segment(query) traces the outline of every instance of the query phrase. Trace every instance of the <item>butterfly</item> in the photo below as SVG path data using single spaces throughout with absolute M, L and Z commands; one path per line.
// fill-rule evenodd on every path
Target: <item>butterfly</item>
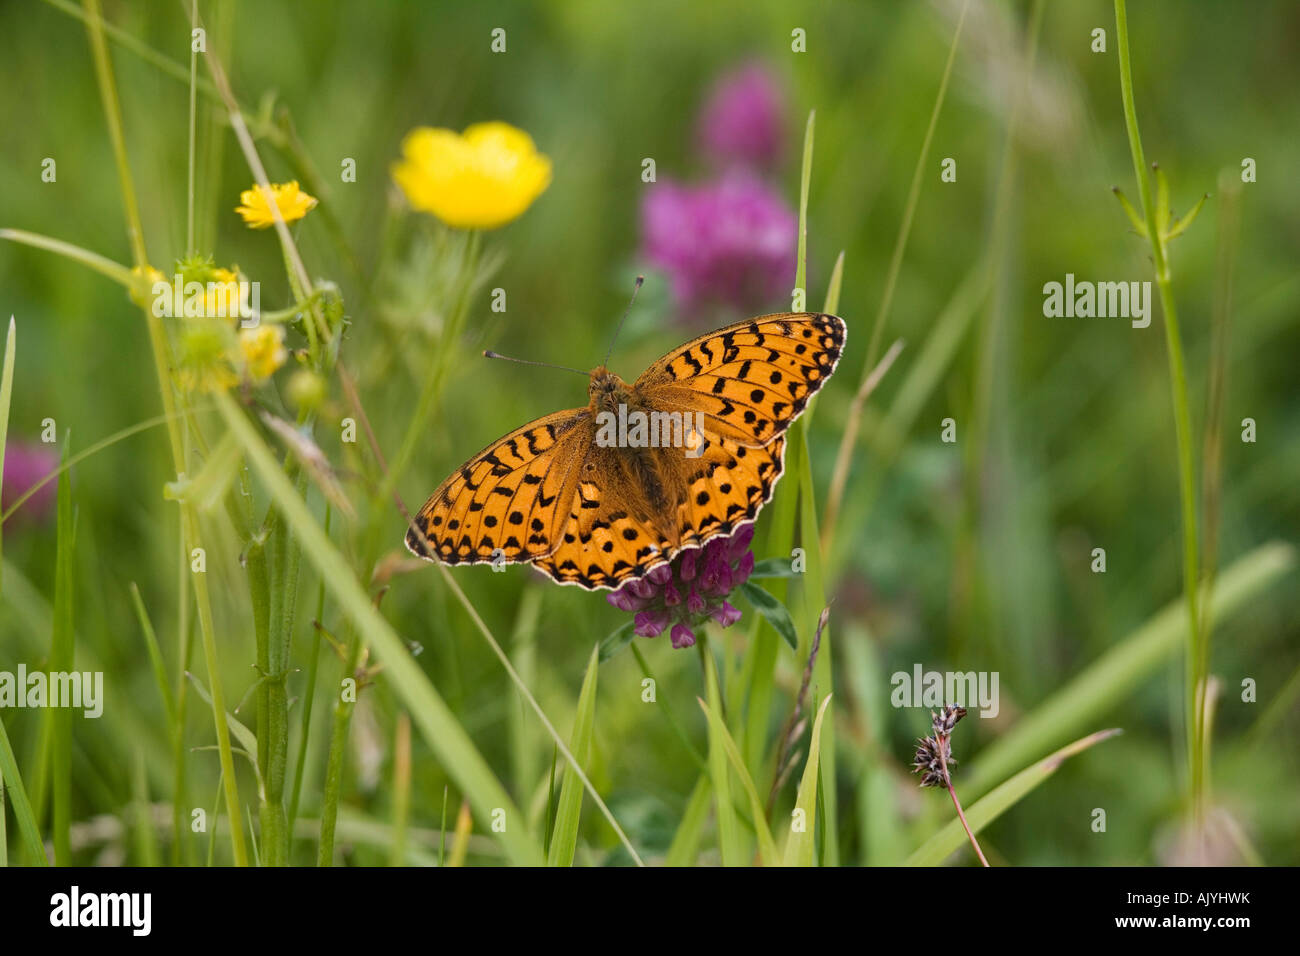
M 404 542 L 414 555 L 446 564 L 530 563 L 561 584 L 609 590 L 673 560 L 679 554 L 755 520 L 783 471 L 786 430 L 836 369 L 847 334 L 843 319 L 820 313 L 775 313 L 736 323 L 692 339 L 655 362 L 631 385 L 602 365 L 590 371 L 587 406 L 553 413 L 518 428 L 486 447 L 447 478 L 413 518 Z

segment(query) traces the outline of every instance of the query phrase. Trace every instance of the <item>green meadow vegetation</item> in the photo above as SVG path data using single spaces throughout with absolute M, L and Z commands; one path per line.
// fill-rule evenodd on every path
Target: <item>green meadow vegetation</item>
M 1280 0 L 1235 11 L 1167 0 L 887 3 L 460 3 L 34 0 L 0 7 L 0 340 L 0 865 L 1298 865 L 1300 662 L 1295 542 L 1300 525 L 1295 153 L 1300 10 Z M 784 474 L 753 528 L 621 598 L 557 584 L 527 565 L 453 567 L 418 560 L 403 544 L 411 514 L 478 448 L 539 416 L 587 404 L 586 386 L 565 371 L 485 360 L 483 350 L 586 370 L 601 364 L 640 275 L 644 278 L 608 362 L 626 381 L 693 336 L 754 315 L 791 310 L 841 315 L 849 331 L 834 375 L 785 434 Z M 1079 282 L 1146 290 L 1147 321 L 1047 308 L 1048 284 Z M 913 673 L 993 675 L 994 701 L 966 701 L 964 720 L 912 695 Z M 93 707 L 44 707 L 16 675 L 75 673 L 101 691 Z

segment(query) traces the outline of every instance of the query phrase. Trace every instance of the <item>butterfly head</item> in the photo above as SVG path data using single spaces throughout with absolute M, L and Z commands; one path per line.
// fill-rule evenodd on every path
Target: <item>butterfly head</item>
M 617 375 L 602 365 L 591 371 L 588 391 L 592 409 L 596 411 L 610 411 L 616 413 L 619 405 L 629 403 L 630 387 Z

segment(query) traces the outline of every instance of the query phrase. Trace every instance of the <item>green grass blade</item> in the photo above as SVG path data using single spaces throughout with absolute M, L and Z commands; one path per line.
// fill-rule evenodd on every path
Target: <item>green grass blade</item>
M 711 795 L 710 776 L 701 773 L 691 794 L 680 822 L 665 857 L 664 864 L 669 867 L 683 867 L 695 865 L 703 828 L 707 818 Z
M 965 811 L 972 832 L 976 834 L 1054 773 L 1063 761 L 1103 740 L 1121 733 L 1117 728 L 1095 733 L 1074 742 L 1046 757 L 1007 780 Z M 968 840 L 960 821 L 955 815 L 952 820 L 917 849 L 905 862 L 910 866 L 937 866 Z
M 144 636 L 152 670 L 165 708 L 168 725 L 173 726 L 176 720 L 176 710 L 174 698 L 170 686 L 156 635 L 136 583 L 132 581 L 130 585 L 132 599 Z
M 57 492 L 56 521 L 56 558 L 51 649 L 49 663 L 50 672 L 72 673 L 75 666 L 73 623 L 73 558 L 75 547 L 75 524 L 71 499 L 70 474 L 65 470 L 60 476 Z M 50 743 L 51 792 L 53 812 L 51 833 L 56 865 L 66 866 L 72 863 L 70 841 L 72 786 L 72 710 L 66 707 L 52 707 L 48 712 L 51 732 Z M 65 437 L 62 457 L 66 462 L 68 441 Z
M 481 821 L 491 820 L 494 810 L 503 809 L 508 823 L 499 837 L 513 862 L 529 865 L 543 865 L 545 856 L 526 832 L 523 816 L 440 695 L 414 660 L 394 628 L 377 610 L 341 554 L 319 526 L 266 445 L 228 395 L 217 395 L 217 408 L 243 447 L 247 460 L 267 488 L 274 502 L 301 540 L 303 552 L 326 581 L 330 594 L 384 667 L 384 676 L 412 715 L 431 750 L 468 799 Z
M 148 867 L 158 867 L 160 859 L 157 836 L 151 815 L 145 758 L 142 751 L 137 750 L 134 755 L 132 782 L 133 792 L 132 810 L 136 865 Z
M 49 865 L 31 803 L 24 787 L 13 750 L 2 720 L 0 720 L 0 780 L 11 803 L 19 831 L 30 858 L 42 865 Z
M 803 635 L 799 656 L 806 658 L 810 652 L 819 619 L 826 605 L 823 555 L 818 528 L 816 500 L 806 428 L 796 427 L 796 440 L 792 442 L 799 469 L 800 533 L 802 545 L 806 552 L 807 567 L 804 575 L 803 600 Z M 837 805 L 835 729 L 833 724 L 827 727 L 822 745 L 821 766 L 825 781 L 823 796 L 825 810 L 824 825 L 827 836 L 825 865 L 838 866 L 838 809 Z M 824 632 L 813 668 L 813 687 L 829 694 L 833 686 L 832 649 L 829 624 Z
M 823 311 L 832 314 L 836 314 L 838 310 L 841 291 L 845 258 L 845 252 L 841 250 L 837 257 L 833 267 L 827 290 Z
M 708 721 L 711 740 L 714 734 L 724 747 L 726 755 L 742 784 L 747 796 L 758 842 L 761 862 L 765 866 L 776 866 L 778 861 L 777 849 L 765 817 L 764 808 L 748 770 L 720 715 L 701 699 L 696 698 Z
M 793 825 L 785 847 L 783 862 L 785 866 L 812 866 L 813 855 L 819 770 L 820 743 L 824 717 L 831 699 L 828 693 L 819 708 L 813 727 L 806 765 L 799 785 L 795 811 L 796 818 L 801 825 L 801 829 L 795 829 Z
M 708 760 L 715 800 L 719 842 L 723 866 L 744 866 L 746 861 L 743 841 L 731 796 L 729 763 L 724 744 L 714 722 L 710 722 L 708 738 Z M 721 714 L 721 699 L 715 662 L 706 640 L 701 640 L 699 647 L 705 671 L 709 709 Z
M 13 315 L 11 317 L 6 337 L 6 343 L 3 361 L 3 369 L 0 373 L 0 476 L 3 475 L 8 422 L 11 400 L 15 361 L 16 327 Z M 3 523 L 0 519 L 0 558 L 3 554 Z M 0 593 L 2 593 L 2 577 L 0 577 Z M 0 561 L 0 569 L 4 565 Z
M 547 863 L 551 866 L 572 866 L 575 857 L 583 797 L 583 784 L 576 774 L 566 771 L 561 787 L 553 833 L 550 843 Z M 594 719 L 599 661 L 600 644 L 592 650 L 579 697 L 570 747 L 575 758 L 584 765 L 588 763 L 595 723 Z
M 795 287 L 803 293 L 806 302 L 807 284 L 806 240 L 807 236 L 807 210 L 810 186 L 815 127 L 815 110 L 810 112 L 806 123 L 801 165 L 800 194 L 797 246 L 796 276 Z
M 1018 722 L 1012 730 L 977 755 L 966 791 L 974 796 L 984 792 L 996 782 L 1088 724 L 1099 719 L 1158 668 L 1165 659 L 1179 649 L 1188 625 L 1182 600 L 1172 602 Z M 1221 621 L 1295 567 L 1295 551 L 1289 544 L 1274 542 L 1260 546 L 1231 565 L 1217 578 L 1211 607 L 1215 619 Z

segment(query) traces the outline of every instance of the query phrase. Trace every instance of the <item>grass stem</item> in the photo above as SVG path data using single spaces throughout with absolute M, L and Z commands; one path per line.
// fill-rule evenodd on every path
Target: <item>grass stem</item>
M 1183 585 L 1188 622 L 1185 656 L 1186 682 L 1185 705 L 1190 801 L 1193 818 L 1199 824 L 1203 814 L 1204 772 L 1203 710 L 1197 706 L 1198 689 L 1206 676 L 1202 670 L 1209 664 L 1202 653 L 1198 613 L 1199 570 L 1197 512 L 1193 443 L 1184 355 L 1168 257 L 1150 186 L 1134 101 L 1126 6 L 1125 0 L 1115 0 L 1117 46 L 1123 108 L 1137 183 L 1155 267 L 1157 285 L 1164 318 L 1176 439 L 1183 547 Z

